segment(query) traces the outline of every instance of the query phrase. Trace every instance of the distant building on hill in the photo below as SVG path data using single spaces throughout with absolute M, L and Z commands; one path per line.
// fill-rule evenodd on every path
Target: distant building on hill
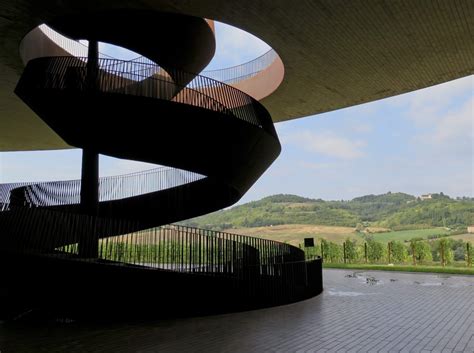
M 426 195 L 422 195 L 419 197 L 422 201 L 425 200 L 432 199 L 432 197 L 433 199 L 432 194 L 424 194 Z
M 470 233 L 474 233 L 474 225 L 469 226 L 467 228 L 467 232 Z

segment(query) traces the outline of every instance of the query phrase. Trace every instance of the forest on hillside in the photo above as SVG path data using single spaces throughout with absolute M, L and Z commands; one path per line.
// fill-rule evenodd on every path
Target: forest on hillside
M 231 228 L 254 227 L 287 224 L 306 224 L 355 227 L 381 227 L 396 230 L 432 227 L 441 227 L 464 230 L 470 225 L 474 225 L 474 198 L 463 197 L 454 199 L 442 193 L 432 195 L 432 199 L 422 200 L 414 196 L 403 193 L 394 193 L 390 192 L 382 195 L 368 195 L 355 198 L 351 200 L 327 201 L 320 199 L 314 199 L 293 195 L 280 194 L 267 197 L 257 201 L 247 203 L 182 222 L 184 225 L 222 230 Z

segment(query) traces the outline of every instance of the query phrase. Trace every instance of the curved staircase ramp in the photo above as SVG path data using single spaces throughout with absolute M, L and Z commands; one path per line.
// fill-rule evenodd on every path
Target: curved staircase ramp
M 127 71 L 111 73 L 109 68 L 117 65 L 117 60 L 101 59 L 95 92 L 89 92 L 85 73 L 87 62 L 86 58 L 60 57 L 51 58 L 45 57 L 31 60 L 17 86 L 16 92 L 45 122 L 69 144 L 81 148 L 88 148 L 105 155 L 170 166 L 205 175 L 204 179 L 178 187 L 172 192 L 183 197 L 182 207 L 172 208 L 160 201 L 167 200 L 177 206 L 168 189 L 165 193 L 152 193 L 107 203 L 108 212 L 102 215 L 134 218 L 133 212 L 126 211 L 131 208 L 149 227 L 177 221 L 217 210 L 235 203 L 248 190 L 279 154 L 281 148 L 269 114 L 259 102 L 232 87 L 207 78 L 196 75 L 193 81 L 201 84 L 200 89 L 187 87 L 170 88 L 178 84 L 155 77 L 140 81 L 140 74 L 136 74 L 133 86 L 128 85 L 131 74 Z M 156 207 L 169 208 L 167 223 L 155 217 Z M 170 98 L 169 92 L 177 91 L 178 95 Z M 145 213 L 151 214 L 148 221 Z
M 302 250 L 290 245 L 274 241 L 222 232 L 172 225 L 157 227 L 141 231 L 133 231 L 135 224 L 131 221 L 101 218 L 41 208 L 13 208 L 8 208 L 13 211 L 0 213 L 2 231 L 0 266 L 4 283 L 12 283 L 12 302 L 28 303 L 30 307 L 38 307 L 51 313 L 80 319 L 101 318 L 155 317 L 183 315 L 207 314 L 279 305 L 305 299 L 318 294 L 322 291 L 321 260 L 306 261 Z M 91 234 L 102 234 L 106 237 L 99 239 L 99 252 L 96 258 L 86 258 L 80 255 L 81 249 L 91 238 Z M 32 288 L 36 290 L 33 298 L 30 294 Z
M 140 54 L 149 59 L 167 71 L 177 69 L 181 72 L 197 73 L 203 70 L 214 56 L 215 50 L 214 26 L 208 21 L 202 18 L 177 14 L 153 11 L 123 10 L 114 10 L 91 12 L 61 17 L 48 22 L 47 25 L 65 36 L 75 40 L 86 39 L 113 44 L 130 50 Z M 178 77 L 173 77 L 174 81 L 181 85 L 185 85 L 192 80 L 193 75 L 186 76 L 182 75 Z
M 191 311 L 201 307 L 205 312 L 240 309 L 287 303 L 318 294 L 322 289 L 321 260 L 306 262 L 303 250 L 274 241 L 166 224 L 198 216 L 227 207 L 237 202 L 279 155 L 281 147 L 269 113 L 258 101 L 237 89 L 215 80 L 182 70 L 191 68 L 199 71 L 209 60 L 209 48 L 200 49 L 203 44 L 214 43 L 207 23 L 200 19 L 170 36 L 175 40 L 197 29 L 195 42 L 189 41 L 177 52 L 170 52 L 174 42 L 169 40 L 149 50 L 150 35 L 134 43 L 134 36 L 126 36 L 116 24 L 125 18 L 123 13 L 96 14 L 86 17 L 91 24 L 88 32 L 76 25 L 85 18 L 69 18 L 49 25 L 74 38 L 91 38 L 127 47 L 160 64 L 141 59 L 130 61 L 101 58 L 95 64 L 93 76 L 87 57 L 41 57 L 28 61 L 15 92 L 31 109 L 71 146 L 88 149 L 104 155 L 169 166 L 123 176 L 100 178 L 98 211 L 96 216 L 83 214 L 80 202 L 81 184 L 80 180 L 36 183 L 0 184 L 0 246 L 9 262 L 21 257 L 18 271 L 39 285 L 37 277 L 59 289 L 40 273 L 78 275 L 87 277 L 102 294 L 114 296 L 118 283 L 103 288 L 103 277 L 117 278 L 128 277 L 127 281 L 156 290 L 157 281 L 169 289 L 158 296 L 170 300 L 181 295 L 180 290 L 194 291 L 204 282 L 209 288 L 202 290 L 201 305 L 184 306 Z M 75 314 L 92 311 L 96 299 L 74 283 L 63 288 L 69 297 L 88 304 L 75 306 Z M 65 304 L 54 290 L 46 290 L 37 300 Z M 150 29 L 134 14 L 130 19 L 135 25 L 136 34 Z M 218 289 L 233 301 L 210 301 L 210 294 Z M 170 19 L 183 20 L 166 14 L 161 25 L 168 27 Z M 178 59 L 183 48 L 197 55 Z M 14 276 L 9 280 L 19 288 L 25 288 Z M 153 283 L 143 284 L 143 277 L 152 279 Z M 132 297 L 139 296 L 140 291 L 127 293 Z M 175 60 L 180 68 L 170 67 Z

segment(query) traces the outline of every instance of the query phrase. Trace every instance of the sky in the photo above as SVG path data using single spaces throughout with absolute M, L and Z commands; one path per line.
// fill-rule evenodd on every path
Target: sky
M 415 195 L 436 192 L 443 192 L 453 197 L 474 195 L 474 75 L 398 96 L 322 114 L 275 124 L 282 144 L 282 154 L 248 192 L 239 203 L 246 202 L 279 193 L 285 193 L 329 200 L 351 199 L 361 195 L 391 192 L 403 192 Z M 14 182 L 76 179 L 80 177 L 81 150 L 64 150 L 62 151 L 0 153 L 0 183 Z M 249 61 L 266 52 L 270 48 L 267 44 L 247 33 L 216 22 L 217 55 L 206 69 L 216 69 L 240 64 Z M 100 163 L 100 176 L 117 175 L 157 167 L 153 165 L 101 156 Z M 102 45 L 101 50 L 112 56 L 128 59 L 135 57 L 134 53 Z

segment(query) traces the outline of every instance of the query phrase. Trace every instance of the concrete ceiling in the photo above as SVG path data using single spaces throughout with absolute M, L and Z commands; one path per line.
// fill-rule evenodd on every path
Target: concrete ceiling
M 35 26 L 61 15 L 88 9 L 131 8 L 167 11 L 214 19 L 243 29 L 262 39 L 278 52 L 285 66 L 285 76 L 281 85 L 273 94 L 262 101 L 276 122 L 302 117 L 376 100 L 444 82 L 472 74 L 474 70 L 474 0 L 300 0 L 245 0 L 233 1 L 211 0 L 190 1 L 168 0 L 113 1 L 109 0 L 64 0 L 60 1 L 4 0 L 0 2 L 0 151 L 68 148 L 69 147 L 14 95 L 13 90 L 23 68 L 19 55 L 19 44 L 24 35 Z

